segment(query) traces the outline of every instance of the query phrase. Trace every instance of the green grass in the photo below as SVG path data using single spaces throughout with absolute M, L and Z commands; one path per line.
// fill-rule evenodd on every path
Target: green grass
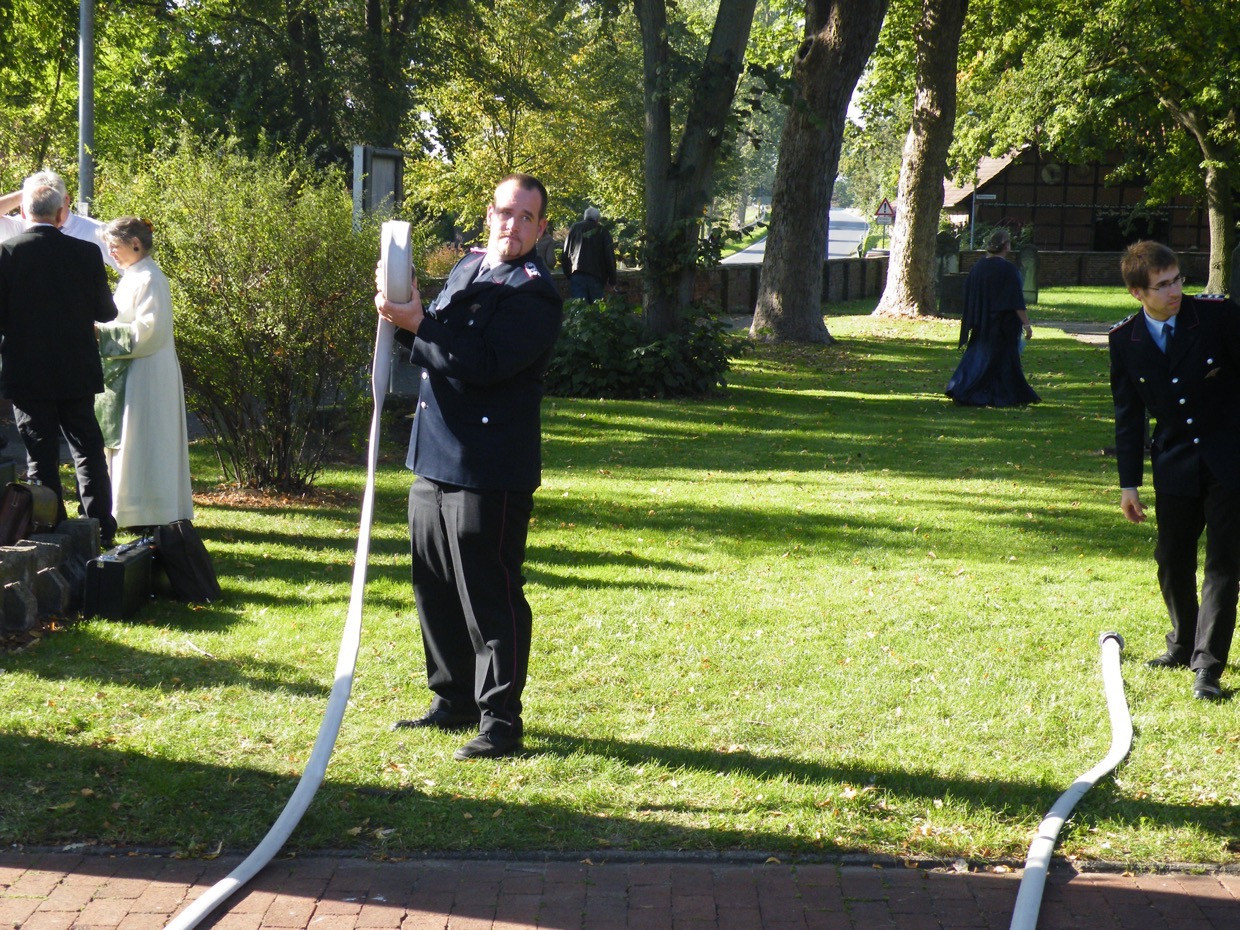
M 957 360 L 955 324 L 832 315 L 833 348 L 759 347 L 736 362 L 726 394 L 709 400 L 665 402 L 549 399 L 545 405 L 545 482 L 537 497 L 526 571 L 536 633 L 526 704 L 527 758 L 478 765 L 450 761 L 460 736 L 388 731 L 390 721 L 426 707 L 420 640 L 408 590 L 402 426 L 393 427 L 385 447 L 363 640 L 354 692 L 327 780 L 289 845 L 398 855 L 417 851 L 758 850 L 786 856 L 855 852 L 920 857 L 1022 858 L 1040 819 L 1061 791 L 1105 754 L 1110 738 L 1099 664 L 1098 633 L 1114 628 L 1127 639 L 1124 674 L 1137 735 L 1129 760 L 1083 800 L 1061 837 L 1064 854 L 1137 863 L 1234 862 L 1240 846 L 1236 777 L 1240 730 L 1233 707 L 1192 701 L 1187 674 L 1148 671 L 1139 660 L 1160 652 L 1166 620 L 1153 575 L 1153 527 L 1121 520 L 1112 462 L 1100 450 L 1112 442 L 1105 350 L 1043 327 L 1023 355 L 1026 371 L 1045 403 L 1026 410 L 958 409 L 940 393 Z M 198 521 L 223 580 L 227 599 L 202 610 L 160 601 L 133 622 L 82 622 L 0 662 L 0 842 L 171 847 L 192 854 L 252 847 L 279 813 L 307 759 L 332 680 L 348 594 L 362 476 L 356 464 L 324 474 L 325 501 L 199 507 Z M 211 475 L 210 450 L 194 448 L 195 475 Z
M 769 218 L 760 222 L 755 222 L 750 232 L 733 239 L 729 239 L 723 243 L 720 249 L 719 258 L 725 258 L 743 250 L 767 235 L 769 231 Z
M 1035 325 L 1040 322 L 1095 322 L 1112 324 L 1120 321 L 1139 309 L 1139 305 L 1123 288 L 1112 286 L 1082 286 L 1078 287 L 1048 287 L 1039 289 L 1038 302 L 1028 310 Z

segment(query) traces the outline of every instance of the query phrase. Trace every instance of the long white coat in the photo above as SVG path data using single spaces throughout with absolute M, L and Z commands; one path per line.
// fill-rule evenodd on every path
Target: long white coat
M 112 330 L 115 340 L 130 347 L 130 353 L 111 356 L 132 359 L 126 375 L 120 445 L 110 456 L 115 516 L 120 527 L 165 525 L 179 519 L 192 519 L 193 513 L 183 382 L 173 340 L 172 303 L 168 279 L 149 255 L 125 269 L 113 297 L 119 314 L 113 322 L 100 325 L 100 331 Z

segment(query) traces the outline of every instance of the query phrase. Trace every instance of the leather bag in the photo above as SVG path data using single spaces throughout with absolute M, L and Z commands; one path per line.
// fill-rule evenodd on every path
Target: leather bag
M 11 482 L 6 486 L 0 502 L 0 546 L 9 546 L 36 533 L 52 532 L 57 522 L 59 503 L 55 492 L 45 486 Z
M 179 520 L 155 529 L 155 558 L 158 566 L 164 571 L 175 597 L 181 600 L 198 603 L 216 601 L 222 596 L 211 558 L 195 528 L 190 520 Z

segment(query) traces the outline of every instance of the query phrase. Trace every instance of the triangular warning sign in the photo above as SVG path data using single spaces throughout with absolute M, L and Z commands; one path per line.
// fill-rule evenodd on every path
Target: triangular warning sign
M 884 198 L 876 212 L 876 219 L 884 218 L 891 219 L 895 219 L 895 209 L 890 203 L 888 199 Z

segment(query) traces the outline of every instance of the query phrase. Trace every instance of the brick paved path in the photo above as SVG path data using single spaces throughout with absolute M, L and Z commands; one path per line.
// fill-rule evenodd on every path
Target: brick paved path
M 308 857 L 277 861 L 199 926 L 231 930 L 274 928 L 329 930 L 514 930 L 537 927 L 552 930 L 670 930 L 822 928 L 826 930 L 1001 930 L 1009 926 L 1020 875 L 829 864 L 789 865 L 688 862 L 656 864 L 440 860 L 381 863 L 348 858 Z M 182 906 L 231 871 L 240 859 L 181 860 L 144 856 L 56 853 L 26 854 L 0 850 L 0 928 L 31 930 L 143 930 L 162 927 Z M 1232 930 L 1240 927 L 1240 873 L 1135 875 L 1078 873 L 1059 862 L 1048 880 L 1039 929 Z

